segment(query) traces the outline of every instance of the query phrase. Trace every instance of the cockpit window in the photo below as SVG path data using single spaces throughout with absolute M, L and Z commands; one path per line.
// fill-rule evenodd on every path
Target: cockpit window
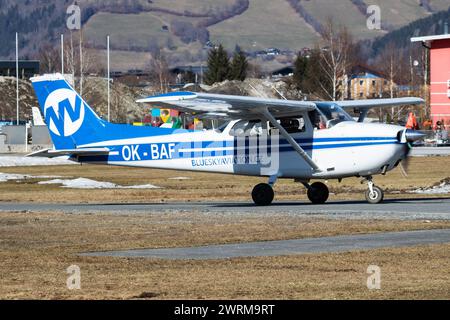
M 227 122 L 223 124 L 222 125 L 215 129 L 215 131 L 219 133 L 223 133 L 225 130 L 230 124 L 231 123 Z
M 326 121 L 326 128 L 330 128 L 338 124 L 339 123 L 346 121 L 354 121 L 354 119 L 339 106 L 335 104 L 336 105 L 320 105 L 319 103 L 318 108 L 320 111 L 321 115 Z

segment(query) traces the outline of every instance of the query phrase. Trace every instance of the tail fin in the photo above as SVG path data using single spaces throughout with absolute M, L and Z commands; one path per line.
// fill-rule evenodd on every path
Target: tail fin
M 92 142 L 92 138 L 101 128 L 105 126 L 105 122 L 101 119 L 95 113 L 68 83 L 61 74 L 53 74 L 32 78 L 31 80 L 40 105 L 41 109 L 50 132 L 51 138 L 57 150 L 64 149 L 76 149 L 78 145 L 81 145 Z
M 69 84 L 61 74 L 53 74 L 36 77 L 31 79 L 36 94 L 53 142 L 56 150 L 71 150 L 83 147 L 102 144 L 104 142 L 125 139 L 167 135 L 173 133 L 173 129 L 168 129 L 136 127 L 125 125 L 112 124 L 102 120 Z

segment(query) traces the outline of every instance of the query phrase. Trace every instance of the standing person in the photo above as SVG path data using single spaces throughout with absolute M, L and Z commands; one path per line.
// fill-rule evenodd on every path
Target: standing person
M 412 111 L 411 113 L 410 111 L 408 119 L 406 126 L 407 129 L 418 130 L 419 128 L 419 126 L 415 115 Z

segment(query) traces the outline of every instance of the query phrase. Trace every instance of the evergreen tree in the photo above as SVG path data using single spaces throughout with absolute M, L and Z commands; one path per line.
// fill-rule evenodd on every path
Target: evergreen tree
M 306 79 L 307 70 L 308 66 L 308 58 L 304 56 L 303 56 L 299 53 L 294 65 L 294 75 L 293 79 L 297 89 L 298 89 L 303 91 L 304 83 Z
M 327 93 L 331 88 L 331 82 L 325 75 L 321 68 L 322 58 L 320 54 L 320 49 L 313 49 L 309 56 L 302 56 L 299 54 L 294 64 L 294 74 L 293 81 L 297 89 L 306 94 L 311 94 L 324 99 L 329 99 Z
M 208 59 L 208 71 L 205 76 L 205 84 L 211 85 L 215 83 L 224 81 L 224 80 L 228 79 L 230 72 L 230 63 L 227 52 L 221 44 L 219 47 L 214 48 L 209 52 Z
M 248 63 L 247 59 L 244 53 L 241 50 L 240 52 L 236 51 L 233 57 L 231 64 L 229 80 L 238 80 L 243 81 L 247 78 Z

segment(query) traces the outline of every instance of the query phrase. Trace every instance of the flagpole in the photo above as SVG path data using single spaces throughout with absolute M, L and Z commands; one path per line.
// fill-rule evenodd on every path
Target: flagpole
M 110 113 L 110 82 L 111 84 L 110 75 L 110 37 L 108 34 L 107 39 L 107 71 L 108 91 L 108 122 L 112 121 L 111 120 Z
M 19 51 L 18 46 L 19 48 L 18 41 L 18 34 L 16 31 L 16 103 L 17 121 L 17 122 L 18 127 L 20 123 L 19 118 Z
M 64 34 L 61 34 L 61 71 L 64 76 Z

